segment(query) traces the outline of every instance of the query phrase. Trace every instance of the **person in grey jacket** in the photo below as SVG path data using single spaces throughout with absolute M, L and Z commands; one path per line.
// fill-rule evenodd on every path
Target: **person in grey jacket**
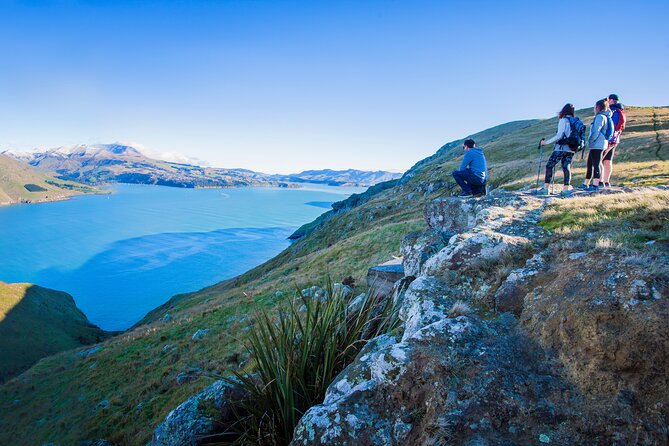
M 609 124 L 609 116 L 610 112 L 608 102 L 605 98 L 596 102 L 594 109 L 595 116 L 589 132 L 588 143 L 589 152 L 588 152 L 586 176 L 583 184 L 579 188 L 591 191 L 598 191 L 600 186 L 600 182 L 602 167 L 602 153 L 608 148 L 608 141 L 606 137 L 607 127 Z
M 542 139 L 540 145 L 547 145 L 555 143 L 554 149 L 546 164 L 545 173 L 545 182 L 544 186 L 536 191 L 537 194 L 544 195 L 549 194 L 549 189 L 553 176 L 554 167 L 560 162 L 564 174 L 563 179 L 564 184 L 562 192 L 564 195 L 571 193 L 571 164 L 575 152 L 566 144 L 559 144 L 566 140 L 571 134 L 571 126 L 570 119 L 573 119 L 575 114 L 574 106 L 570 103 L 567 103 L 558 114 L 558 128 L 556 134 L 551 138 L 547 140 Z
M 476 196 L 485 195 L 485 187 L 488 176 L 488 171 L 485 156 L 482 149 L 477 147 L 473 139 L 468 139 L 463 142 L 464 157 L 459 170 L 452 171 L 452 176 L 461 188 L 462 192 L 459 196 Z

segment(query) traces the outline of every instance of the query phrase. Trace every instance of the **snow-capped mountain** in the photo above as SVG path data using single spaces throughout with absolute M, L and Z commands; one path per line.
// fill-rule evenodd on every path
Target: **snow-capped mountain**
M 382 171 L 370 172 L 351 169 L 339 171 L 331 170 L 314 170 L 288 175 L 269 175 L 245 169 L 231 169 L 207 167 L 201 162 L 177 153 L 160 153 L 147 150 L 140 146 L 118 143 L 114 144 L 84 144 L 47 149 L 38 149 L 28 152 L 6 151 L 7 155 L 43 170 L 57 173 L 58 178 L 76 181 L 88 184 L 99 184 L 112 182 L 154 184 L 181 187 L 222 187 L 264 185 L 275 185 L 288 186 L 288 183 L 316 183 L 337 186 L 369 186 L 401 176 L 400 174 Z

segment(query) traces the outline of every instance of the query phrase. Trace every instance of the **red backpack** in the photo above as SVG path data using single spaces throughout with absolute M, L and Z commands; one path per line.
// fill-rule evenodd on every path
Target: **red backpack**
M 620 108 L 614 108 L 613 111 L 612 120 L 614 124 L 614 130 L 613 135 L 609 141 L 610 144 L 617 144 L 619 140 L 621 134 L 625 128 L 626 122 L 626 115 L 624 109 Z

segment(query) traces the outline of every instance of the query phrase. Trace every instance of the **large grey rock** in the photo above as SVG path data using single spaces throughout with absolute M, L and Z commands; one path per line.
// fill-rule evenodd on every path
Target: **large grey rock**
M 171 411 L 155 430 L 149 446 L 183 446 L 196 445 L 202 436 L 217 434 L 223 431 L 234 418 L 231 404 L 244 398 L 245 393 L 236 386 L 221 380 L 214 383 L 201 391 Z
M 369 268 L 367 276 L 367 285 L 377 296 L 391 296 L 393 292 L 396 282 L 405 276 L 404 270 L 401 259 L 393 259 L 394 260 Z
M 437 276 L 445 274 L 449 270 L 459 270 L 485 262 L 498 262 L 502 256 L 525 246 L 530 242 L 528 238 L 508 235 L 492 231 L 484 231 L 482 232 L 471 232 L 455 235 L 448 245 L 426 261 L 421 272 L 425 275 L 433 275 Z
M 402 256 L 402 262 L 406 276 L 418 276 L 424 263 L 432 256 L 441 250 L 447 244 L 449 239 L 453 234 L 444 232 L 437 229 L 431 229 L 421 233 L 417 232 L 411 233 L 405 236 L 400 245 L 400 252 Z
M 451 318 L 436 309 L 430 318 L 425 313 L 401 340 L 388 336 L 382 336 L 370 342 L 329 387 L 322 403 L 309 409 L 299 422 L 291 445 L 349 445 L 353 446 L 466 444 L 477 445 L 530 444 L 544 432 L 549 432 L 558 444 L 582 444 L 570 429 L 580 418 L 553 408 L 556 401 L 566 402 L 570 394 L 569 384 L 550 372 L 558 369 L 525 339 L 516 335 L 516 321 L 512 318 L 486 321 L 463 315 Z M 454 296 L 443 296 L 430 303 L 428 282 L 415 286 L 426 292 L 412 299 L 419 309 L 448 307 Z
M 425 219 L 429 227 L 440 231 L 456 233 L 466 232 L 475 226 L 476 222 L 476 211 L 477 201 L 472 199 L 465 199 L 453 197 L 434 199 L 427 203 L 424 212 Z

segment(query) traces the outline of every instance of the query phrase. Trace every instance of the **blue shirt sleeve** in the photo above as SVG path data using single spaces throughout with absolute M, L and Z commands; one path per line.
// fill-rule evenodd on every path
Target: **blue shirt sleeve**
M 463 160 L 461 163 L 459 171 L 460 170 L 465 170 L 473 160 L 473 156 L 470 149 L 470 151 L 465 152 Z

